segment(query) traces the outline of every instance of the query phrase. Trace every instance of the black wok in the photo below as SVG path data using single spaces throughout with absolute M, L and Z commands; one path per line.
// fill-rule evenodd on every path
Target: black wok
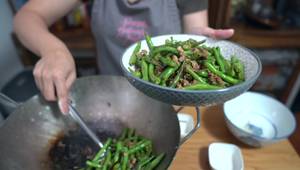
M 135 128 L 137 133 L 149 138 L 153 141 L 154 147 L 157 153 L 166 152 L 166 157 L 158 169 L 166 169 L 172 161 L 180 142 L 180 131 L 178 119 L 172 106 L 163 103 L 150 98 L 146 96 L 131 86 L 125 78 L 114 76 L 93 76 L 79 79 L 76 81 L 71 91 L 71 98 L 74 102 L 75 106 L 82 115 L 86 122 L 96 122 L 96 126 L 91 127 L 99 131 L 108 132 L 109 135 L 116 136 L 120 134 L 123 128 L 127 127 L 131 128 Z M 45 102 L 41 96 L 37 95 L 26 102 L 18 106 L 8 118 L 0 129 L 0 170 L 44 170 L 51 169 L 47 161 L 49 158 L 49 152 L 52 142 L 56 140 L 57 136 L 62 133 L 66 133 L 76 127 L 74 121 L 68 116 L 63 116 L 58 110 L 56 103 Z M 102 140 L 108 136 L 101 136 Z

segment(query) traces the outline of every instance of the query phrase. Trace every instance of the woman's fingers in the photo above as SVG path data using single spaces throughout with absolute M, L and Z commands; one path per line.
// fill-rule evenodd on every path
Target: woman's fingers
M 35 66 L 33 72 L 35 82 L 39 90 L 42 92 L 42 86 L 43 88 L 42 81 L 42 70 L 41 63 L 39 60 Z
M 63 114 L 67 114 L 69 111 L 68 102 L 69 104 L 69 92 L 73 83 L 74 82 L 76 78 L 76 74 L 75 72 L 71 72 L 68 77 L 64 80 L 61 78 L 57 78 L 55 82 L 57 95 L 58 97 L 58 102 L 60 109 Z
M 218 39 L 227 39 L 233 36 L 234 32 L 234 29 L 215 29 L 208 27 L 204 27 L 206 28 L 199 28 L 199 29 L 196 33 L 204 35 L 210 37 Z
M 234 30 L 232 29 L 217 29 L 216 31 L 215 29 L 214 36 L 215 38 L 220 39 L 227 39 L 233 36 L 234 32 Z
M 63 114 L 67 114 L 69 110 L 68 106 L 69 98 L 69 93 L 66 84 L 66 80 L 65 78 L 58 75 L 54 77 L 54 83 L 56 88 L 56 92 L 59 106 L 60 109 Z
M 42 74 L 42 79 L 43 89 L 42 91 L 44 96 L 46 100 L 51 101 L 55 101 L 56 99 L 54 87 L 53 76 L 51 74 L 44 70 Z

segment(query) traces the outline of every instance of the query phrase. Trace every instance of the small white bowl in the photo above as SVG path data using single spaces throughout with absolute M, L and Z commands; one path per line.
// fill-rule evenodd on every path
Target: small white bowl
M 244 163 L 242 153 L 241 151 L 236 145 L 224 143 L 213 143 L 209 145 L 209 161 L 210 167 L 214 170 L 243 170 L 244 168 Z
M 247 92 L 229 101 L 225 102 L 224 107 L 225 118 L 227 125 L 229 129 L 233 134 L 236 137 L 243 142 L 251 146 L 260 147 L 264 145 L 272 143 L 288 138 L 294 131 L 296 127 L 296 121 L 294 116 L 292 112 L 283 104 L 277 100 L 271 97 L 259 93 L 251 92 Z

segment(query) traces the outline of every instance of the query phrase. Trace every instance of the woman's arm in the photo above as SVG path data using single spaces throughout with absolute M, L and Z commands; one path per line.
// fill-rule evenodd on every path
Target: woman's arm
M 202 11 L 192 12 L 194 13 L 185 14 L 183 17 L 183 28 L 185 33 L 199 34 L 215 38 L 221 39 L 225 39 L 229 38 L 234 34 L 234 30 L 232 29 L 215 29 L 208 27 L 208 17 L 207 10 L 200 10 Z
M 48 49 L 49 47 L 56 46 L 55 48 L 63 46 L 62 42 L 58 39 L 52 34 L 48 31 L 48 27 L 56 21 L 65 15 L 79 2 L 75 0 L 31 0 L 23 6 L 20 10 L 15 17 L 14 22 L 14 29 L 20 41 L 28 48 L 36 54 L 42 57 L 41 54 L 43 49 Z
M 57 20 L 65 15 L 78 4 L 79 0 L 31 0 L 23 6 L 14 18 L 14 29 L 18 37 L 24 46 L 25 46 L 41 58 L 35 66 L 34 73 L 36 83 L 46 100 L 52 101 L 59 100 L 61 104 L 61 111 L 64 113 L 68 111 L 67 103 L 68 101 L 68 91 L 76 77 L 75 64 L 71 54 L 63 42 L 49 32 L 48 27 Z

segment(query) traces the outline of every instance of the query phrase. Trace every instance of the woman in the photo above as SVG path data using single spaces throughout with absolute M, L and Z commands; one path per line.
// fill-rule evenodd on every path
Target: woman
M 98 63 L 101 74 L 121 74 L 121 69 L 119 65 L 119 58 L 126 47 L 133 43 L 143 38 L 143 33 L 146 32 L 152 36 L 164 34 L 183 33 L 187 33 L 200 34 L 216 38 L 230 38 L 233 34 L 233 29 L 223 30 L 216 30 L 208 27 L 207 14 L 207 0 L 95 0 L 93 5 L 91 25 L 93 33 L 96 39 L 97 51 L 100 58 Z M 28 48 L 37 55 L 41 57 L 34 69 L 35 82 L 47 101 L 54 101 L 58 100 L 62 113 L 68 113 L 68 108 L 67 104 L 69 90 L 76 77 L 74 60 L 71 54 L 63 42 L 49 32 L 48 27 L 56 21 L 65 15 L 72 9 L 79 4 L 80 0 L 30 0 L 17 14 L 14 21 L 14 29 L 21 42 Z

